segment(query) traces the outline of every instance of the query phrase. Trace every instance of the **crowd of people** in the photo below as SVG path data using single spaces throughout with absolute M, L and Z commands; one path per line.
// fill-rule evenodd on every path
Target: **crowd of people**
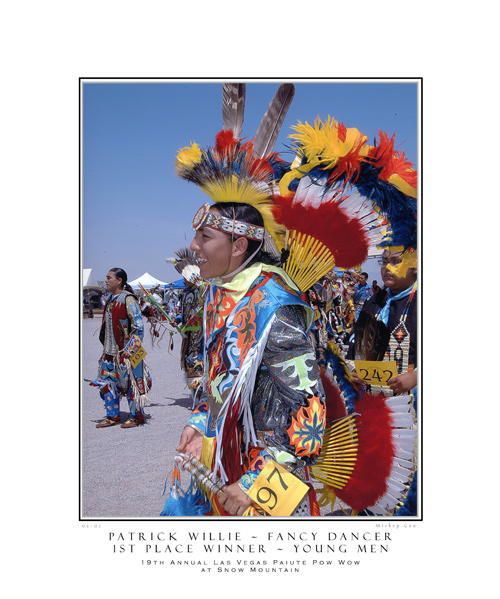
M 308 298 L 315 311 L 315 322 L 323 338 L 327 337 L 346 347 L 348 343 L 356 321 L 366 300 L 374 295 L 380 290 L 375 279 L 371 287 L 367 284 L 368 274 L 357 270 L 349 270 L 341 271 L 334 269 L 308 290 Z
M 321 503 L 339 498 L 356 514 L 415 514 L 416 459 L 414 438 L 409 433 L 401 445 L 395 428 L 401 427 L 414 432 L 417 377 L 417 267 L 414 231 L 392 218 L 391 206 L 380 201 L 386 221 L 379 217 L 380 207 L 363 212 L 339 197 L 337 187 L 330 191 L 332 177 L 312 186 L 310 176 L 319 163 L 306 152 L 311 130 L 297 126 L 301 167 L 285 166 L 273 155 L 258 154 L 259 132 L 251 145 L 239 142 L 241 119 L 223 110 L 225 125 L 212 148 L 203 151 L 195 144 L 179 152 L 176 166 L 180 176 L 199 185 L 215 203 L 202 205 L 193 219 L 194 240 L 175 264 L 187 286 L 179 296 L 171 287 L 162 300 L 150 292 L 142 309 L 122 269 L 111 268 L 106 279 L 108 293 L 101 332 L 104 349 L 97 380 L 107 413 L 99 428 L 119 425 L 119 397 L 127 396 L 131 413 L 123 428 L 143 424 L 143 405 L 153 381 L 141 359 L 133 360 L 145 333 L 141 317 L 166 322 L 182 336 L 181 366 L 193 395 L 192 411 L 180 436 L 176 465 L 193 473 L 192 486 L 182 507 L 186 515 L 239 516 L 319 516 Z M 375 280 L 370 287 L 367 273 L 355 268 L 375 238 L 381 250 L 381 289 Z M 389 379 L 377 385 L 359 375 L 358 363 L 395 364 Z M 397 194 L 390 188 L 398 215 L 407 210 L 408 218 L 416 219 L 414 201 L 396 186 Z M 364 172 L 365 182 L 376 176 L 378 194 L 388 193 L 371 167 L 382 154 L 374 150 Z M 179 515 L 179 494 L 174 493 L 174 507 L 166 505 L 163 515 Z M 343 138 L 347 135 L 338 124 L 328 121 L 323 127 Z M 244 96 L 241 86 L 226 85 L 223 94 Z M 292 90 L 286 86 L 272 101 L 287 102 Z M 371 154 L 368 148 L 359 154 L 360 161 Z M 279 179 L 280 194 L 271 191 Z M 330 160 L 325 170 L 339 167 Z M 353 214 L 361 214 L 354 229 Z M 389 405 L 386 397 L 399 397 Z M 315 135 L 322 133 L 316 123 Z M 233 97 L 230 106 L 239 105 Z

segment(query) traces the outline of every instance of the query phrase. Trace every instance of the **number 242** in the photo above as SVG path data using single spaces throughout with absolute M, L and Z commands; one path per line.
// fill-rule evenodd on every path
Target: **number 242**
M 366 381 L 370 381 L 376 379 L 379 383 L 383 382 L 387 383 L 391 379 L 393 375 L 392 371 L 388 370 L 379 371 L 378 369 L 374 368 L 371 377 L 368 369 L 360 369 L 361 378 Z M 385 379 L 382 375 L 386 375 Z

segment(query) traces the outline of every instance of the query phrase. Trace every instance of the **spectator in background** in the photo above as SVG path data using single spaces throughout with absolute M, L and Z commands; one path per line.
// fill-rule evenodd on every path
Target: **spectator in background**
M 174 289 L 173 283 L 170 283 L 169 289 L 167 293 L 165 293 L 164 303 L 167 312 L 171 318 L 175 319 L 177 313 L 178 297 Z
M 354 287 L 354 298 L 353 298 L 355 309 L 355 317 L 356 321 L 358 318 L 364 303 L 371 295 L 371 291 L 370 287 L 367 282 L 368 278 L 368 274 L 366 272 L 362 272 L 358 277 L 358 283 Z
M 416 252 L 403 254 L 386 250 L 379 261 L 384 288 L 365 302 L 350 342 L 347 359 L 352 360 L 371 360 L 396 361 L 398 374 L 388 382 L 391 394 L 402 394 L 410 391 L 417 385 L 417 281 Z M 376 391 L 388 392 L 387 386 Z

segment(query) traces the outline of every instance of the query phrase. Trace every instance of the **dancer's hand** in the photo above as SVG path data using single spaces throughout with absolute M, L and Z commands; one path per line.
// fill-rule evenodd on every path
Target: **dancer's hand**
M 248 495 L 241 490 L 237 483 L 235 483 L 228 486 L 217 498 L 220 506 L 233 516 L 241 516 L 252 503 L 252 501 Z
M 417 385 L 417 372 L 415 369 L 414 371 L 402 374 L 390 379 L 388 382 L 389 387 L 397 394 L 403 394 L 409 391 Z
M 352 377 L 354 385 L 360 390 L 363 391 L 366 389 L 366 382 L 360 378 L 355 368 L 350 372 L 350 373 Z
M 201 457 L 203 436 L 201 433 L 190 426 L 186 426 L 183 430 L 178 447 L 176 449 L 177 452 L 193 456 L 199 460 Z

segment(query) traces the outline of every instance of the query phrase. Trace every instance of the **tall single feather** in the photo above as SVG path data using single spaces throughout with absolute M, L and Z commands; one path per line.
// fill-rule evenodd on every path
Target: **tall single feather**
M 223 116 L 223 129 L 233 131 L 234 137 L 238 140 L 240 139 L 243 125 L 245 103 L 246 85 L 242 83 L 224 83 L 223 86 L 222 112 Z
M 253 144 L 253 156 L 260 158 L 266 156 L 272 152 L 285 117 L 293 99 L 295 91 L 294 84 L 282 84 L 271 101 L 267 110 L 258 128 Z

